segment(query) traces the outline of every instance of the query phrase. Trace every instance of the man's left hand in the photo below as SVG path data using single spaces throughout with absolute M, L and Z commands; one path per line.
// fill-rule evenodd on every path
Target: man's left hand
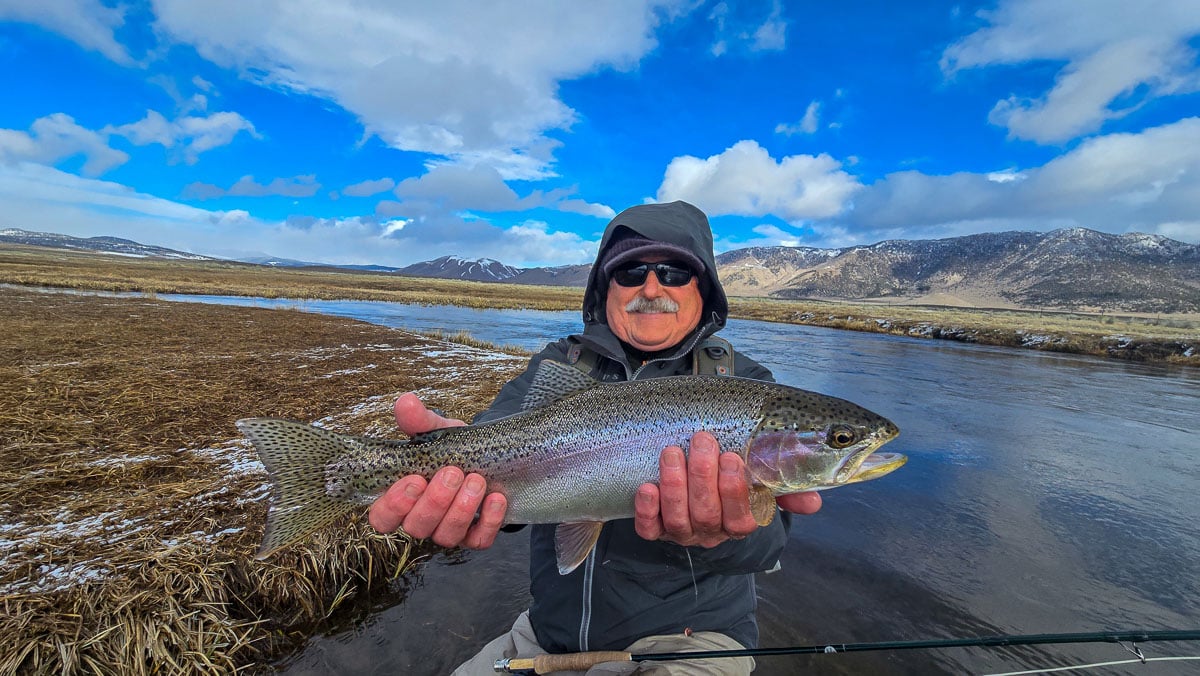
M 665 540 L 688 546 L 714 547 L 729 539 L 741 539 L 758 528 L 750 509 L 748 484 L 743 460 L 736 452 L 721 453 L 718 443 L 710 433 L 700 432 L 692 437 L 688 456 L 677 446 L 666 447 L 660 457 L 659 484 L 647 483 L 640 486 L 635 498 L 635 528 L 639 535 L 649 540 Z M 791 512 L 809 514 L 816 512 L 822 506 L 819 492 L 782 495 L 777 501 L 781 508 Z

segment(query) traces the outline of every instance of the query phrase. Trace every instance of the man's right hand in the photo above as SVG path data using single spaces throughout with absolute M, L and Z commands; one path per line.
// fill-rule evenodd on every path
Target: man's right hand
M 503 521 L 507 505 L 505 496 L 499 493 L 486 493 L 486 481 L 477 473 L 465 475 L 459 467 L 442 467 L 429 481 L 418 475 L 406 475 L 389 488 L 370 506 L 369 523 L 380 533 L 390 533 L 400 528 L 416 539 L 430 538 L 439 546 L 483 549 L 491 546 Z M 466 425 L 462 420 L 445 418 L 428 409 L 414 393 L 406 393 L 399 398 L 394 408 L 397 425 L 405 434 L 412 435 L 447 427 Z

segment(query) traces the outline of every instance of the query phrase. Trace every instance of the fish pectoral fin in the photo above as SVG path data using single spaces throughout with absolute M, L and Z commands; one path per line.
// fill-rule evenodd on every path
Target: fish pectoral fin
M 558 570 L 561 575 L 566 575 L 579 566 L 587 557 L 594 547 L 604 524 L 599 522 L 560 523 L 556 528 L 555 535 L 555 545 Z
M 761 527 L 769 525 L 774 520 L 777 510 L 777 504 L 773 492 L 768 488 L 761 486 L 750 486 L 750 501 L 751 511 L 755 519 L 757 524 Z

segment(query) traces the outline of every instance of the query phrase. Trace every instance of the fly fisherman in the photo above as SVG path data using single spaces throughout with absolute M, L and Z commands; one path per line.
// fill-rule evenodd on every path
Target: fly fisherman
M 722 452 L 712 434 L 697 429 L 687 455 L 675 445 L 661 451 L 659 482 L 642 484 L 635 497 L 635 518 L 607 522 L 589 558 L 567 576 L 557 571 L 554 524 L 531 526 L 531 608 L 519 616 L 510 632 L 492 641 L 454 673 L 467 675 L 490 674 L 497 659 L 594 650 L 622 650 L 639 653 L 756 648 L 758 639 L 754 573 L 774 568 L 786 543 L 791 513 L 811 514 L 821 507 L 818 492 L 788 494 L 776 499 L 784 514 L 760 529 L 752 515 L 743 461 L 736 452 Z M 768 369 L 738 352 L 721 362 L 722 343 L 705 340 L 725 326 L 729 305 L 716 273 L 712 231 L 705 214 L 691 204 L 679 202 L 633 206 L 617 215 L 606 227 L 585 292 L 583 307 L 584 332 L 552 343 L 535 355 L 524 373 L 506 385 L 489 408 L 474 418 L 475 424 L 518 413 L 541 360 L 549 359 L 577 365 L 601 381 L 621 381 L 690 374 L 705 364 L 749 379 L 774 380 Z M 379 532 L 403 531 L 446 547 L 486 548 L 491 546 L 504 519 L 506 500 L 500 493 L 488 493 L 484 478 L 445 466 L 428 481 L 415 474 L 401 478 L 372 504 L 369 523 Z M 630 663 L 597 666 L 587 673 L 748 674 L 755 667 L 752 657 L 644 663 L 635 673 Z M 410 435 L 465 423 L 436 415 L 411 393 L 401 396 L 394 409 L 399 428 Z

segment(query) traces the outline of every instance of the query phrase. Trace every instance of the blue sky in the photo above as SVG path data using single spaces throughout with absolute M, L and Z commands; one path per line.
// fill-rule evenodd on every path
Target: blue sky
M 403 265 L 444 255 L 493 258 L 517 267 L 589 262 L 608 218 L 634 203 L 685 199 L 707 211 L 720 251 L 758 245 L 835 247 L 986 232 L 1083 226 L 1108 232 L 1148 232 L 1200 243 L 1200 1 L 801 2 L 661 0 L 400 3 L 327 0 L 158 0 L 122 3 L 93 0 L 0 0 L 0 228 L 117 236 L 221 257 L 276 256 L 331 263 Z

